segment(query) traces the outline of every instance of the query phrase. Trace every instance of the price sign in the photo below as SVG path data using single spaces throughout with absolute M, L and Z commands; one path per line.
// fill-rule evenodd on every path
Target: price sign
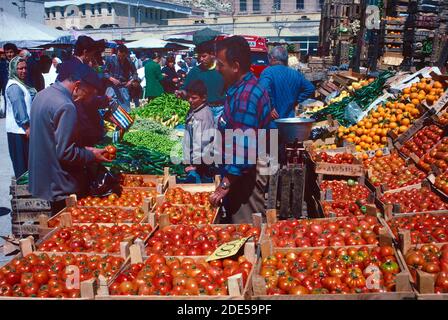
M 250 237 L 247 237 L 235 240 L 225 243 L 220 246 L 208 257 L 207 256 L 206 262 L 230 257 L 236 254 L 239 250 L 245 243 Z

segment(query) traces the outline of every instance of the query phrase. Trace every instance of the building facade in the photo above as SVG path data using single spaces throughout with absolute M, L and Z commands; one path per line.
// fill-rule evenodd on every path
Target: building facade
M 9 14 L 14 16 L 21 17 L 34 22 L 40 23 L 44 23 L 45 10 L 44 9 L 44 0 L 35 0 L 31 1 L 19 0 L 0 0 L 0 9 Z
M 61 30 L 75 29 L 79 30 L 86 29 L 98 29 L 120 27 L 144 27 L 152 25 L 158 25 L 166 23 L 167 19 L 179 18 L 186 17 L 192 14 L 192 9 L 187 7 L 167 2 L 148 0 L 79 0 L 69 1 L 64 0 L 60 1 L 45 1 L 45 24 Z
M 233 10 L 235 15 L 258 14 L 265 14 L 288 13 L 296 13 L 306 12 L 304 13 L 319 12 L 323 4 L 324 0 L 234 0 L 234 6 Z

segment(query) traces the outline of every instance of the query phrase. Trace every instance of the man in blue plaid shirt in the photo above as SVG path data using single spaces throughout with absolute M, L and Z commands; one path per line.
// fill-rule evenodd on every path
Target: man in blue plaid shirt
M 246 40 L 239 36 L 234 36 L 218 42 L 217 47 L 218 70 L 223 76 L 227 89 L 227 94 L 224 106 L 224 111 L 218 122 L 218 127 L 221 133 L 224 147 L 224 155 L 222 168 L 223 174 L 222 182 L 210 198 L 211 204 L 218 205 L 221 200 L 225 198 L 224 206 L 232 223 L 252 223 L 252 213 L 264 212 L 264 190 L 267 183 L 267 176 L 260 175 L 260 167 L 266 165 L 265 161 L 260 157 L 258 145 L 267 143 L 266 135 L 259 137 L 260 129 L 268 129 L 271 118 L 271 111 L 268 93 L 265 89 L 258 85 L 258 80 L 250 71 L 250 48 Z

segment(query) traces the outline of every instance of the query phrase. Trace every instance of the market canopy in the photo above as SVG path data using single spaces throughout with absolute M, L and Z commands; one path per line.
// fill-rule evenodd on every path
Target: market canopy
M 207 28 L 202 29 L 193 33 L 192 38 L 192 40 L 195 45 L 208 41 L 213 40 L 218 36 L 222 34 L 221 32 L 212 29 L 207 27 Z
M 46 26 L 46 25 L 23 19 L 9 14 L 2 10 L 0 13 L 0 36 L 0 46 L 2 46 L 6 43 L 10 42 L 15 44 L 18 48 L 31 48 L 41 46 L 52 42 L 62 37 L 68 36 L 67 32 L 62 31 Z
M 187 46 L 173 43 L 159 39 L 155 38 L 145 38 L 143 39 L 127 43 L 126 46 L 130 49 L 170 49 L 175 50 L 186 49 L 189 47 Z

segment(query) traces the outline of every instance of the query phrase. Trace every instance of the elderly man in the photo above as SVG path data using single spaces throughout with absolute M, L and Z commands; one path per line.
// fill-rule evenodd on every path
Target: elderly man
M 260 171 L 267 165 L 263 158 L 258 153 L 257 146 L 266 141 L 259 141 L 259 129 L 267 129 L 270 121 L 270 106 L 268 94 L 258 83 L 256 78 L 250 70 L 251 61 L 249 44 L 243 37 L 233 36 L 218 42 L 217 55 L 217 69 L 223 76 L 227 90 L 227 95 L 224 106 L 224 111 L 218 122 L 219 129 L 225 142 L 225 162 L 222 181 L 216 190 L 210 197 L 210 202 L 216 206 L 222 199 L 226 197 L 224 204 L 231 223 L 250 223 L 252 219 L 252 213 L 264 213 L 264 194 L 267 183 L 267 176 Z M 257 141 L 244 138 L 246 134 L 253 136 Z M 228 140 L 228 135 L 233 133 L 234 138 Z M 256 154 L 256 159 L 250 159 L 252 154 Z M 233 151 L 231 158 L 226 154 Z
M 288 67 L 288 55 L 287 51 L 284 47 L 278 46 L 272 49 L 269 56 L 271 66 L 265 69 L 260 76 L 259 83 L 262 86 L 268 91 L 271 102 L 272 110 L 271 114 L 273 120 L 280 118 L 295 117 L 295 106 L 312 95 L 315 89 L 312 83 L 309 81 L 298 71 Z M 276 128 L 276 124 L 272 120 L 270 128 Z
M 79 136 L 77 111 L 74 102 L 87 99 L 91 96 L 95 95 L 99 81 L 97 75 L 86 64 L 74 64 L 72 60 L 61 64 L 59 77 L 62 82 L 58 81 L 49 87 L 38 93 L 32 104 L 31 109 L 29 171 L 30 192 L 35 197 L 50 201 L 53 215 L 65 207 L 65 199 L 71 194 L 81 194 L 85 176 L 84 169 L 85 165 L 96 162 L 109 162 L 104 156 L 105 150 L 88 147 L 79 147 Z

